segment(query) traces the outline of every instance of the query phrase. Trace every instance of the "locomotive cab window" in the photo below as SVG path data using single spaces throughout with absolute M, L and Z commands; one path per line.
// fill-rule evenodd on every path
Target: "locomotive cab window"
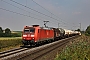
M 29 32 L 29 29 L 24 29 L 24 32 L 27 33 Z
M 35 32 L 35 29 L 34 28 L 30 28 L 28 29 L 24 29 L 24 32 L 27 33 L 31 32 Z
M 35 28 L 30 28 L 30 32 L 35 32 Z

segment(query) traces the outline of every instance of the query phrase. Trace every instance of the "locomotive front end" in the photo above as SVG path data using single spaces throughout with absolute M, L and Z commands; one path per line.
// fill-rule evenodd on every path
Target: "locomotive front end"
M 22 36 L 22 41 L 24 45 L 30 45 L 35 43 L 35 28 L 31 27 L 28 27 L 26 26 L 23 31 Z

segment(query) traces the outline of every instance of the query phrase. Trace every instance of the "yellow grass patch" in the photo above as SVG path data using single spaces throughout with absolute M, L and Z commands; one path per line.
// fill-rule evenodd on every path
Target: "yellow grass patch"
M 18 39 L 22 39 L 22 37 L 0 37 L 0 40 L 13 40 Z

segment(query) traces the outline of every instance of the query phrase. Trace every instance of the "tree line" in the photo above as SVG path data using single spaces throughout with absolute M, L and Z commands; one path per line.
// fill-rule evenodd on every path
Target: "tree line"
M 4 31 L 1 26 L 0 29 L 0 37 L 21 37 L 21 33 L 11 33 L 11 30 L 8 28 L 7 27 Z

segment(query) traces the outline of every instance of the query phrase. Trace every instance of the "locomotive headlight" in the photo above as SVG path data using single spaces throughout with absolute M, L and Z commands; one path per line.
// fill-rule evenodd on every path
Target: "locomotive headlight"
M 32 39 L 34 39 L 33 37 Z
M 27 35 L 23 35 L 23 37 L 27 37 Z
M 31 35 L 31 37 L 34 37 L 34 35 Z
M 24 37 L 24 39 L 25 39 L 25 38 Z

